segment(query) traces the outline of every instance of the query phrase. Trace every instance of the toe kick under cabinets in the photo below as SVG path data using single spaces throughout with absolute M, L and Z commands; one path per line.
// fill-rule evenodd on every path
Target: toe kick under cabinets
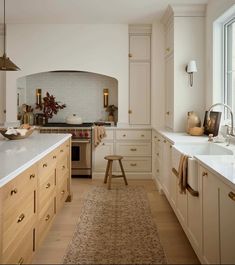
M 101 142 L 98 146 L 93 148 L 93 177 L 103 177 L 106 167 L 106 161 L 104 160 L 104 156 L 114 154 L 123 156 L 124 158 L 122 161 L 124 169 L 126 173 L 128 178 L 138 179 L 142 179 L 151 178 L 152 174 L 152 150 L 151 146 L 152 136 L 151 129 L 107 129 L 106 132 L 107 135 Z M 113 171 L 120 171 L 118 165 L 114 164 Z
M 0 212 L 1 216 L 0 223 L 0 264 L 25 264 L 30 263 L 34 254 L 37 250 L 45 237 L 56 215 L 63 205 L 66 199 L 71 201 L 70 184 L 70 150 L 71 146 L 70 139 L 66 141 L 16 177 L 1 188 L 0 189 Z

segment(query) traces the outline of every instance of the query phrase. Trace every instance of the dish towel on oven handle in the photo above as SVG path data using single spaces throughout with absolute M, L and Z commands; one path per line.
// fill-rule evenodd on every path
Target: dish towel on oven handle
M 188 161 L 188 156 L 184 154 L 182 154 L 180 158 L 179 166 L 178 171 L 179 181 L 180 193 L 186 193 L 187 183 L 187 179 L 188 175 L 187 177 Z
M 104 126 L 94 126 L 94 145 L 95 147 L 98 146 L 101 141 L 105 136 L 106 138 L 106 131 Z

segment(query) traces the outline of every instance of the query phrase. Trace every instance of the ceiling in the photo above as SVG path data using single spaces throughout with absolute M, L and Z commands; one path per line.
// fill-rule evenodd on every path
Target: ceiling
M 202 4 L 207 3 L 207 0 L 6 0 L 6 22 L 11 23 L 76 23 L 122 23 L 129 24 L 138 23 L 151 23 L 162 15 L 169 4 Z M 3 0 L 0 0 L 0 20 L 3 20 Z

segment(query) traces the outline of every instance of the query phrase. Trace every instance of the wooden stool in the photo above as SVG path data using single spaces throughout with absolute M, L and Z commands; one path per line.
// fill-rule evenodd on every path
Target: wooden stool
M 108 160 L 104 181 L 106 184 L 108 179 L 108 189 L 111 189 L 111 182 L 112 178 L 118 178 L 123 177 L 124 179 L 125 185 L 128 185 L 126 177 L 121 160 L 124 158 L 122 156 L 114 155 L 108 155 L 110 156 L 105 156 L 104 159 Z M 122 175 L 113 175 L 112 172 L 112 165 L 114 160 L 118 160 L 122 173 Z

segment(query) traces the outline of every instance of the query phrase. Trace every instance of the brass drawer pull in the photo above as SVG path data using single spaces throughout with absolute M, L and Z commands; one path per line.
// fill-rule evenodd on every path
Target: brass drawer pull
M 35 174 L 31 174 L 29 178 L 31 179 L 35 178 Z
M 22 213 L 19 217 L 17 221 L 17 223 L 18 223 L 22 222 L 25 217 L 26 216 Z
M 155 140 L 157 137 L 158 136 L 154 136 Z
M 58 157 L 55 155 L 54 154 L 53 159 L 56 159 Z
M 135 148 L 131 148 L 130 151 L 137 151 L 137 149 Z
M 167 110 L 166 115 L 170 115 L 170 112 L 168 111 Z
M 132 163 L 129 165 L 133 166 L 137 166 L 137 164 L 136 163 Z
M 50 219 L 50 215 L 48 214 L 45 219 L 45 221 L 48 221 Z
M 121 135 L 124 137 L 126 137 L 126 134 Z
M 157 173 L 159 173 L 159 169 L 157 169 Z
M 16 194 L 18 191 L 16 188 L 12 190 L 11 191 L 10 193 L 12 197 L 13 194 Z
M 64 164 L 62 167 L 63 170 L 66 168 Z
M 158 139 L 158 142 L 160 142 L 160 139 Z
M 132 58 L 133 55 L 130 53 L 128 55 L 129 58 Z
M 65 151 L 63 150 L 62 148 L 60 151 L 61 153 Z
M 174 175 L 178 178 L 179 176 L 178 171 L 174 168 L 172 168 L 172 171 Z
M 19 265 L 20 265 L 24 263 L 24 261 L 23 257 L 21 257 L 18 262 Z
M 143 135 L 142 133 L 141 137 L 145 137 L 144 133 Z
M 159 156 L 159 153 L 157 153 L 157 156 Z
M 231 192 L 230 191 L 228 195 L 230 199 L 231 198 L 234 202 L 235 200 L 235 193 Z
M 208 176 L 208 173 L 207 172 L 203 172 L 202 175 L 203 176 Z
M 167 49 L 166 47 L 166 52 L 169 52 L 170 50 L 169 46 Z
M 61 192 L 62 196 L 65 192 L 65 190 L 62 190 Z
M 165 143 L 168 141 L 164 140 L 164 144 Z
M 46 187 L 44 188 L 48 189 L 51 185 L 50 183 L 47 183 Z
M 43 166 L 43 168 L 47 167 L 47 163 L 44 163 Z
M 105 144 L 106 143 L 102 143 L 103 147 Z

